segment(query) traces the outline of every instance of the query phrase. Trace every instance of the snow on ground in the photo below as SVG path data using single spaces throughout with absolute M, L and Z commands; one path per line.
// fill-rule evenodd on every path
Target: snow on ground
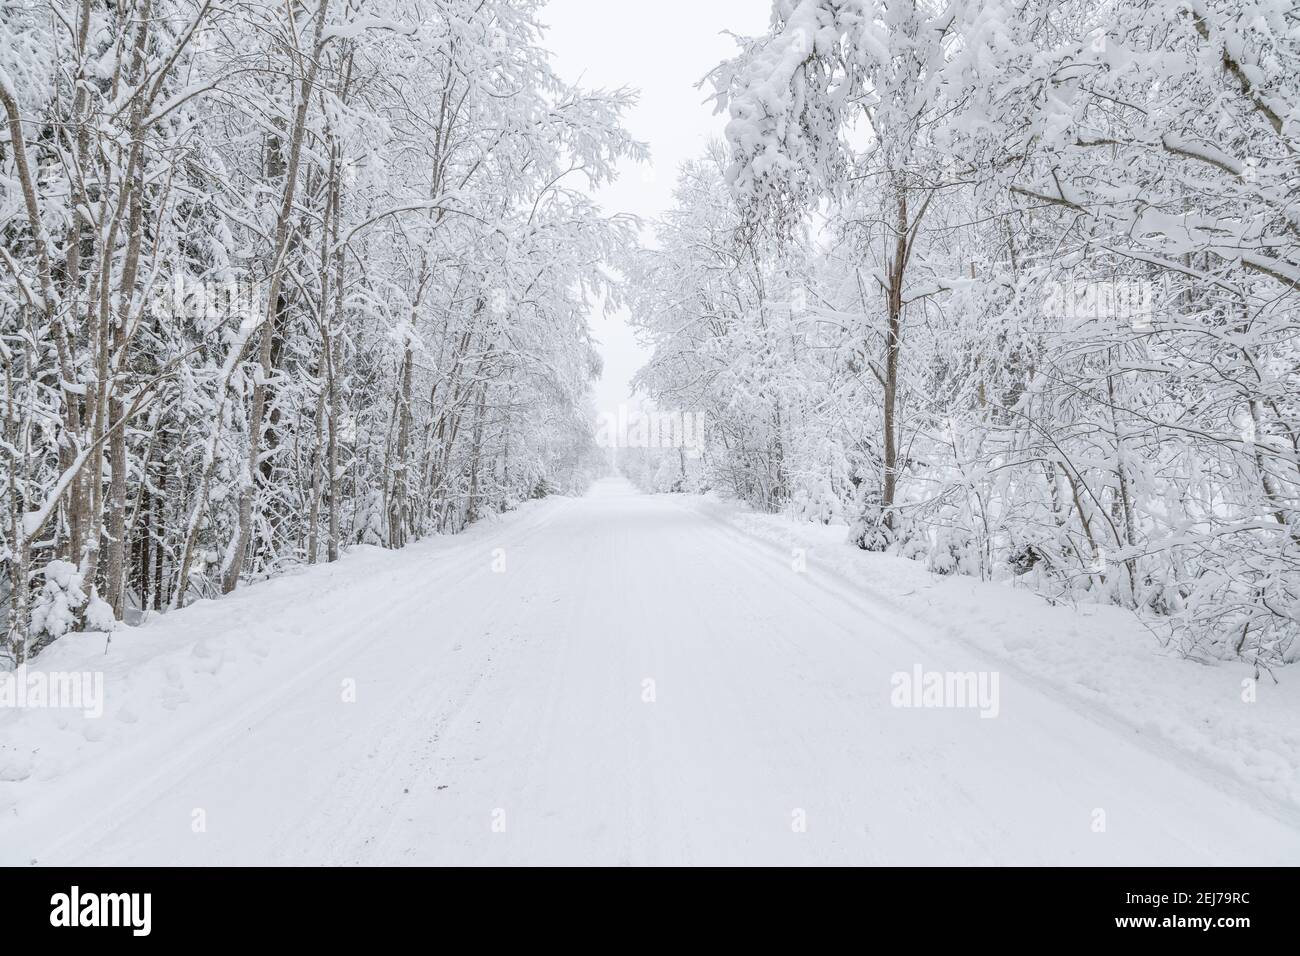
M 1034 596 L 966 579 L 938 580 L 912 563 L 858 552 L 839 543 L 843 530 L 798 526 L 703 499 L 638 495 L 622 480 L 605 480 L 587 498 L 540 501 L 453 538 L 430 539 L 397 553 L 360 548 L 338 563 L 279 578 L 114 635 L 80 635 L 57 643 L 36 662 L 47 670 L 104 670 L 106 709 L 99 721 L 65 710 L 0 711 L 0 864 L 462 863 L 1052 863 L 1300 863 L 1294 690 L 1261 681 L 1258 704 L 1240 704 L 1241 667 L 1197 665 L 1153 654 L 1151 639 L 1118 611 L 1050 607 Z M 892 699 L 894 674 L 925 671 L 999 672 L 997 717 L 985 720 L 974 708 L 899 708 Z M 809 547 L 807 572 L 795 572 L 790 548 Z
M 1028 590 L 967 577 L 937 575 L 918 562 L 887 554 L 867 553 L 847 544 L 845 526 L 810 524 L 775 515 L 759 514 L 711 496 L 691 500 L 700 512 L 781 549 L 788 555 L 803 550 L 812 575 L 824 570 L 842 577 L 877 607 L 890 609 L 901 621 L 924 622 L 929 629 L 977 651 L 981 657 L 1066 697 L 1098 720 L 1119 720 L 1127 731 L 1155 739 L 1168 755 L 1198 758 L 1256 797 L 1263 797 L 1284 813 L 1300 812 L 1300 678 L 1286 670 L 1274 675 L 1242 662 L 1196 662 L 1162 651 L 1159 641 L 1131 612 L 1117 607 L 1096 605 L 1054 606 Z

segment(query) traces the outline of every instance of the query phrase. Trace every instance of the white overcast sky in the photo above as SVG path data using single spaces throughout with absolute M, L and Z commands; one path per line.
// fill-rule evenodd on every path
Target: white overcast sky
M 641 91 L 639 105 L 625 120 L 633 136 L 650 144 L 652 167 L 629 167 L 616 183 L 602 191 L 597 197 L 608 211 L 632 213 L 651 220 L 668 208 L 678 165 L 701 154 L 711 136 L 720 135 L 726 117 L 713 115 L 711 104 L 703 102 L 712 89 L 695 86 L 718 62 L 735 54 L 736 46 L 726 29 L 743 36 L 761 33 L 769 22 L 771 0 L 550 0 L 540 19 L 549 26 L 544 43 L 554 54 L 555 65 L 562 78 L 589 87 L 612 88 L 625 85 Z M 628 381 L 647 356 L 637 344 L 624 315 L 592 315 L 592 324 L 605 364 L 604 375 L 596 387 L 597 410 L 612 411 L 629 397 Z

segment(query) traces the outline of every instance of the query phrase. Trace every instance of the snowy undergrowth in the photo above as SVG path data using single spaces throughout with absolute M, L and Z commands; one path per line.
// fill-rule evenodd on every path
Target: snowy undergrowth
M 803 549 L 809 576 L 826 571 L 845 579 L 854 589 L 978 653 L 992 662 L 1018 670 L 1042 687 L 1163 743 L 1179 754 L 1200 760 L 1289 811 L 1300 810 L 1300 684 L 1288 669 L 1259 675 L 1253 686 L 1255 702 L 1243 700 L 1247 682 L 1257 677 L 1253 666 L 1240 662 L 1198 663 L 1165 649 L 1131 612 L 1117 607 L 1086 604 L 1054 606 L 1029 589 L 930 572 L 921 562 L 887 554 L 862 551 L 847 543 L 845 526 L 802 523 L 783 516 L 755 512 L 711 495 L 684 497 L 689 506 L 749 536 L 782 548 L 792 561 L 794 549 Z
M 319 680 L 325 693 L 340 693 L 339 679 L 354 656 L 381 651 L 361 638 L 366 628 L 419 600 L 437 614 L 438 593 L 488 563 L 495 543 L 545 521 L 572 498 L 557 496 L 525 503 L 516 511 L 482 520 L 460 534 L 430 537 L 397 552 L 367 545 L 350 548 L 337 563 L 305 567 L 241 589 L 219 600 L 202 600 L 185 608 L 110 634 L 92 632 L 67 634 L 32 661 L 29 671 L 103 673 L 103 716 L 87 716 L 79 709 L 0 707 L 0 813 L 12 812 L 19 799 L 33 799 L 32 788 L 53 784 L 68 774 L 120 773 L 135 758 L 141 781 L 160 771 L 147 758 L 157 750 L 145 746 L 133 757 L 135 745 L 160 734 L 174 736 L 179 760 L 196 746 L 196 738 L 234 736 L 242 729 L 229 722 L 249 706 L 275 707 L 284 688 Z M 358 639 L 322 643 L 323 635 L 355 633 Z M 339 627 L 341 615 L 358 623 L 351 633 Z

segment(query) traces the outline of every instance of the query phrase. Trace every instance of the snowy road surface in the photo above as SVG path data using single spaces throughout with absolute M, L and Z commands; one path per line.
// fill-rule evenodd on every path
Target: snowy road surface
M 891 706 L 891 675 L 913 669 L 977 671 L 996 668 L 814 569 L 796 574 L 789 555 L 743 536 L 672 496 L 641 496 L 619 480 L 605 480 L 586 498 L 545 502 L 458 539 L 419 545 L 348 575 L 321 568 L 277 589 L 277 581 L 186 612 L 196 635 L 220 626 L 283 635 L 285 643 L 241 677 L 153 726 L 136 726 L 60 776 L 20 784 L 35 789 L 0 813 L 0 863 L 154 864 L 323 863 L 338 864 L 693 863 L 986 864 L 992 863 L 1253 864 L 1300 862 L 1300 829 L 1219 785 L 1196 765 L 1147 748 L 1140 735 L 1099 721 L 1003 672 L 996 719 L 969 709 L 908 709 Z

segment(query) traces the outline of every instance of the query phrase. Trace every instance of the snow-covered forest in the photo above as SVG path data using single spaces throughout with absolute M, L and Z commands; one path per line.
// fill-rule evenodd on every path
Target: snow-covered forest
M 191 864 L 1289 864 L 1300 862 L 1300 12 L 1294 0 L 0 0 L 0 865 Z
M 850 524 L 858 546 L 921 558 L 939 572 L 1028 579 L 1050 599 L 1106 601 L 1141 611 L 1183 650 L 1276 663 L 1300 653 L 1300 422 L 1297 284 L 1300 279 L 1300 31 L 1294 7 L 1279 1 L 777 2 L 770 35 L 749 40 L 708 78 L 729 118 L 725 140 L 681 170 L 676 205 L 642 251 L 632 222 L 602 212 L 588 197 L 622 158 L 645 154 L 620 121 L 633 93 L 579 90 L 558 79 L 541 45 L 535 4 L 504 2 L 68 2 L 7 4 L 3 13 L 3 317 L 6 654 L 18 661 L 68 630 L 221 593 L 290 563 L 334 560 L 348 543 L 401 544 L 552 489 L 580 491 L 598 466 L 585 388 L 599 369 L 585 314 L 626 296 L 656 350 L 640 381 L 658 405 L 708 416 L 701 459 L 671 451 L 627 466 L 657 490 L 723 490 L 761 508 Z
M 586 322 L 593 300 L 618 301 L 602 263 L 636 238 L 630 223 L 601 213 L 587 197 L 621 158 L 644 154 L 619 120 L 632 94 L 576 89 L 557 78 L 539 41 L 536 4 L 489 0 L 262 2 L 56 0 L 5 4 L 0 13 L 0 95 L 5 121 L 0 161 L 3 460 L 6 656 L 20 662 L 66 631 L 219 594 L 290 564 L 334 560 L 349 543 L 395 546 L 432 531 L 457 530 L 483 513 L 552 490 L 580 490 L 594 467 L 586 388 L 599 367 Z
M 316 5 L 152 0 L 121 4 L 52 0 L 5 5 L 3 15 L 3 315 L 6 656 L 19 661 L 66 631 L 222 593 L 292 563 L 332 561 L 347 544 L 399 545 L 551 490 L 581 490 L 599 465 L 586 389 L 599 368 L 585 313 L 627 297 L 655 352 L 639 381 L 658 406 L 706 415 L 704 454 L 630 454 L 623 466 L 654 490 L 721 490 L 767 510 L 851 525 L 858 546 L 920 558 L 941 573 L 1028 581 L 1053 601 L 1098 600 L 1136 609 L 1182 650 L 1277 664 L 1300 653 L 1300 356 L 1296 285 L 1300 278 L 1300 27 L 1294 6 L 1277 0 L 891 3 L 779 0 L 769 34 L 748 40 L 707 78 L 728 118 L 724 140 L 681 169 L 675 206 L 642 249 L 633 222 L 600 211 L 589 193 L 646 150 L 620 124 L 633 92 L 581 90 L 559 80 L 542 46 L 536 3 L 330 0 Z
M 1300 85 L 1300 11 L 1288 0 L 929 0 L 913 3 L 778 0 L 772 28 L 710 74 L 719 104 L 729 111 L 725 142 L 681 171 L 675 207 L 658 227 L 658 246 L 637 256 L 633 314 L 656 348 L 640 380 L 661 405 L 705 410 L 710 426 L 701 457 L 645 451 L 628 463 L 639 483 L 660 490 L 722 489 L 762 509 L 850 524 L 858 546 L 918 558 L 939 573 L 1028 582 L 1053 602 L 1108 602 L 1137 611 L 1163 641 L 1189 654 L 1277 664 L 1300 656 Z

